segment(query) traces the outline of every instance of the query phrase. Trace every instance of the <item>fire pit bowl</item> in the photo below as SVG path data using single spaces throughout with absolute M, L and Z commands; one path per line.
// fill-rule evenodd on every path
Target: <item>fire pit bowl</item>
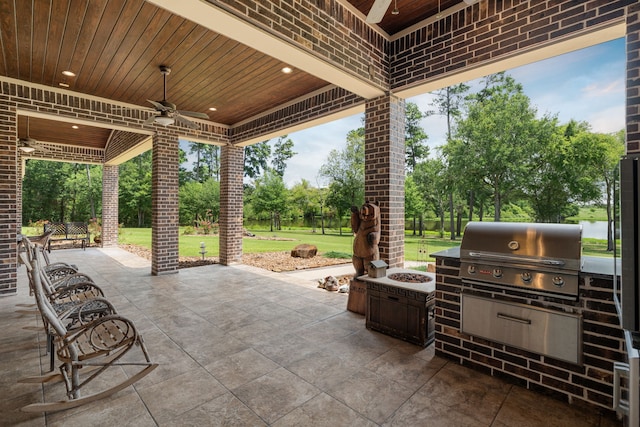
M 399 273 L 394 273 L 387 276 L 389 279 L 400 282 L 405 283 L 427 283 L 433 280 L 433 278 L 427 275 L 419 273 L 412 273 L 403 272 Z

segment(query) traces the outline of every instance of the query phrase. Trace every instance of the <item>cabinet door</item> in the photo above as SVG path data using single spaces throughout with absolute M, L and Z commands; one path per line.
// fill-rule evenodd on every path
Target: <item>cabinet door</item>
M 408 306 L 405 298 L 401 298 L 394 296 L 382 294 L 380 301 L 380 317 L 382 325 L 404 336 L 407 330 Z

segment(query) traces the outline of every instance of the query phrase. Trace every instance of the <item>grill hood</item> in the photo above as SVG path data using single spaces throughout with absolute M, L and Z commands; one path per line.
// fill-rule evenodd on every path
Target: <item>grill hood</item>
M 461 261 L 474 262 L 480 261 L 485 263 L 499 265 L 516 265 L 547 270 L 561 270 L 579 272 L 581 266 L 581 245 L 582 226 L 570 224 L 515 223 L 497 222 L 471 222 L 466 226 L 460 249 Z

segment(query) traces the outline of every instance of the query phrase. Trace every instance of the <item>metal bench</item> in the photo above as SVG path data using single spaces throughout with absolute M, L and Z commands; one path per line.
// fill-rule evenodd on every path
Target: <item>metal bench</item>
M 44 232 L 45 234 L 52 230 L 53 230 L 48 242 L 48 251 L 50 252 L 52 241 L 81 241 L 83 251 L 90 242 L 90 232 L 88 228 L 88 224 L 83 222 L 69 222 L 65 223 L 55 222 L 44 224 Z

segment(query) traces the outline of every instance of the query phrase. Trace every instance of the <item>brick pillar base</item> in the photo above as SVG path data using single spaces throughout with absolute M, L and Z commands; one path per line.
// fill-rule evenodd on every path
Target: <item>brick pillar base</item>
M 365 120 L 365 200 L 380 203 L 381 223 L 380 258 L 386 261 L 390 267 L 404 267 L 404 202 L 405 150 L 404 134 L 405 104 L 403 99 L 390 95 L 370 100 L 366 103 Z
M 243 147 L 237 147 L 228 145 L 221 148 L 220 208 L 219 260 L 221 264 L 228 265 L 241 262 L 242 258 L 243 201 L 244 152 Z

